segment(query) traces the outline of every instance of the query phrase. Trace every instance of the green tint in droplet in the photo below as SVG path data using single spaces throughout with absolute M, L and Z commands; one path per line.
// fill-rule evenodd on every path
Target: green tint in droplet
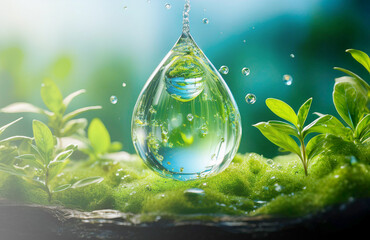
M 219 68 L 219 72 L 225 75 L 229 73 L 229 68 L 226 66 L 222 66 Z
M 245 99 L 248 104 L 254 104 L 256 101 L 256 96 L 253 94 L 250 93 L 246 95 Z
M 239 146 L 241 135 L 241 127 L 239 111 L 231 92 L 219 73 L 196 44 L 188 31 L 186 26 L 183 33 L 177 42 L 148 80 L 139 96 L 133 112 L 132 125 L 132 139 L 136 150 L 147 166 L 162 176 L 184 181 L 187 180 L 201 178 L 211 174 L 219 173 L 227 167 L 235 155 Z M 189 22 L 184 21 L 184 27 Z M 155 109 L 155 114 L 151 108 Z

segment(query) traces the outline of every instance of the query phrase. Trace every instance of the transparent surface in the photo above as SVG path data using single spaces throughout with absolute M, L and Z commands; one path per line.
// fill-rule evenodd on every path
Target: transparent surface
M 239 111 L 231 93 L 226 84 L 218 72 L 198 47 L 188 32 L 184 32 L 176 44 L 163 60 L 151 76 L 144 87 L 138 99 L 134 110 L 132 122 L 132 138 L 136 151 L 147 165 L 156 172 L 163 176 L 181 180 L 195 179 L 220 172 L 228 166 L 238 149 L 241 136 L 241 127 Z

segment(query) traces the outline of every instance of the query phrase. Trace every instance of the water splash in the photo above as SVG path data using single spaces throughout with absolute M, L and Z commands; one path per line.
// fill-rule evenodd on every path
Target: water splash
M 188 33 L 190 32 L 189 21 L 190 4 L 190 0 L 186 0 L 185 2 L 183 14 L 183 33 Z

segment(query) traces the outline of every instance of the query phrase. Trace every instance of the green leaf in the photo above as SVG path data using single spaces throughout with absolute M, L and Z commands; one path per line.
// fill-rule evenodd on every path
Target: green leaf
M 68 189 L 71 188 L 72 185 L 70 184 L 63 184 L 65 185 L 61 185 L 54 188 L 52 190 L 53 193 L 58 192 L 60 192 Z
M 368 131 L 370 131 L 370 114 L 368 114 L 364 116 L 359 123 L 356 128 L 354 134 L 357 139 L 361 139 L 365 136 Z
M 26 177 L 26 175 L 23 171 L 17 170 L 7 165 L 0 163 L 0 171 L 3 172 L 13 175 L 22 177 Z
M 14 136 L 7 138 L 0 141 L 0 145 L 1 144 L 17 141 L 32 141 L 33 138 L 32 138 L 25 136 Z
M 298 112 L 298 126 L 300 129 L 300 131 L 303 127 L 306 120 L 307 116 L 309 112 L 312 101 L 312 98 L 310 98 L 301 106 Z
M 355 60 L 365 67 L 370 74 L 370 60 L 369 56 L 365 53 L 359 50 L 351 49 L 349 49 L 345 51 L 348 52 L 349 52 Z
M 326 150 L 325 141 L 326 143 L 326 135 L 322 134 L 320 134 L 310 139 L 306 146 L 306 153 L 308 160 L 310 160 L 314 157 Z
M 363 87 L 354 78 L 350 77 L 342 77 L 337 79 L 336 78 L 336 82 L 334 86 L 333 97 L 334 104 L 337 111 L 344 121 L 353 129 L 355 129 L 362 116 L 365 112 L 367 108 L 366 106 L 367 102 L 367 93 Z
M 60 153 L 55 157 L 53 161 L 63 161 L 67 159 L 73 154 L 74 150 L 70 149 L 71 150 L 67 150 Z
M 118 142 L 112 142 L 112 143 L 109 148 L 108 151 L 108 152 L 112 153 L 113 152 L 117 152 L 121 150 L 122 148 L 122 143 Z
M 62 137 L 66 137 L 74 134 L 80 130 L 82 130 L 86 128 L 87 124 L 88 124 L 87 119 L 83 118 L 79 119 L 74 119 L 67 122 L 66 123 L 64 127 L 61 131 L 61 135 Z
M 335 70 L 338 70 L 343 72 L 353 77 L 359 81 L 363 87 L 367 89 L 368 93 L 368 97 L 370 97 L 370 86 L 366 81 L 356 74 L 346 69 L 345 69 L 338 67 L 334 67 Z
M 302 132 L 303 137 L 306 137 L 308 134 L 313 133 L 333 134 L 333 135 L 344 138 L 345 139 L 349 139 L 351 136 L 351 130 L 345 127 L 338 119 L 333 116 L 329 115 L 322 115 L 322 116 L 318 118 L 305 127 Z
M 68 163 L 70 161 L 66 160 L 63 160 L 65 161 L 54 161 L 50 162 L 49 166 L 48 167 L 49 171 L 48 172 L 49 182 L 57 176 L 65 167 Z
M 70 73 L 73 65 L 71 57 L 64 55 L 62 56 L 60 56 L 53 64 L 51 68 L 52 72 L 52 76 L 58 79 L 63 79 L 67 77 Z
M 32 166 L 39 169 L 45 169 L 44 165 L 38 160 L 34 154 L 26 154 L 18 156 L 15 158 L 21 160 L 24 164 Z
M 97 110 L 103 108 L 100 106 L 91 106 L 87 107 L 81 108 L 67 114 L 63 117 L 63 122 L 66 122 L 71 119 L 82 113 L 92 110 Z
M 280 100 L 272 98 L 268 98 L 266 101 L 266 104 L 269 109 L 278 116 L 290 122 L 296 126 L 297 126 L 298 117 L 297 116 L 293 109 L 287 104 L 284 102 Z
M 273 127 L 273 128 L 277 130 L 285 133 L 289 135 L 294 136 L 298 138 L 299 138 L 298 132 L 296 128 L 292 125 L 288 123 L 280 121 L 272 120 L 267 122 L 267 123 Z
M 68 95 L 63 101 L 63 102 L 66 108 L 68 106 L 73 99 L 81 94 L 85 93 L 86 91 L 85 89 L 81 89 L 81 90 L 76 91 Z
M 32 113 L 36 113 L 43 114 L 51 117 L 52 113 L 46 110 L 40 108 L 28 103 L 22 102 L 18 102 L 9 105 L 1 109 L 0 111 L 6 113 L 26 113 L 24 112 Z
M 43 157 L 46 165 L 51 161 L 53 155 L 54 149 L 54 139 L 52 134 L 49 128 L 43 123 L 37 120 L 33 120 L 33 132 L 35 140 L 36 145 L 38 150 Z
M 259 129 L 264 136 L 273 143 L 278 146 L 282 148 L 291 152 L 295 153 L 300 156 L 300 149 L 296 142 L 290 137 L 288 133 L 280 131 L 279 128 L 277 128 L 270 124 L 265 122 L 261 122 L 254 125 L 253 126 Z
M 109 133 L 104 125 L 101 121 L 100 119 L 96 118 L 92 120 L 88 129 L 88 138 L 96 154 L 102 154 L 106 153 L 111 145 L 111 141 Z
M 102 182 L 104 179 L 103 177 L 90 177 L 83 179 L 76 182 L 72 185 L 72 188 L 78 188 L 86 186 L 91 184 L 98 183 Z
M 65 112 L 65 107 L 63 103 L 63 98 L 61 93 L 59 89 L 55 83 L 50 79 L 46 78 L 43 82 L 41 89 L 41 96 L 45 105 L 54 113 L 57 115 L 61 115 Z
M 1 127 L 0 128 L 0 135 L 9 127 L 22 119 L 24 118 L 21 118 L 23 117 L 19 118 L 16 120 Z

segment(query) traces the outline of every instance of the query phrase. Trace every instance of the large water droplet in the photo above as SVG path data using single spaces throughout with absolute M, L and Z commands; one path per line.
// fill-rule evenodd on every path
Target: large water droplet
M 293 79 L 291 75 L 286 74 L 284 75 L 283 76 L 283 80 L 284 84 L 288 86 L 292 85 Z
M 240 142 L 241 134 L 241 127 L 239 111 L 231 92 L 219 73 L 196 44 L 188 31 L 188 22 L 185 18 L 184 22 L 183 33 L 175 45 L 147 81 L 138 99 L 134 109 L 132 121 L 132 137 L 136 151 L 147 165 L 161 176 L 182 180 L 195 179 L 220 172 L 228 166 L 236 153 Z M 167 134 L 162 134 L 165 127 Z M 153 107 L 156 112 L 151 111 Z M 184 18 L 189 15 L 184 14 Z

